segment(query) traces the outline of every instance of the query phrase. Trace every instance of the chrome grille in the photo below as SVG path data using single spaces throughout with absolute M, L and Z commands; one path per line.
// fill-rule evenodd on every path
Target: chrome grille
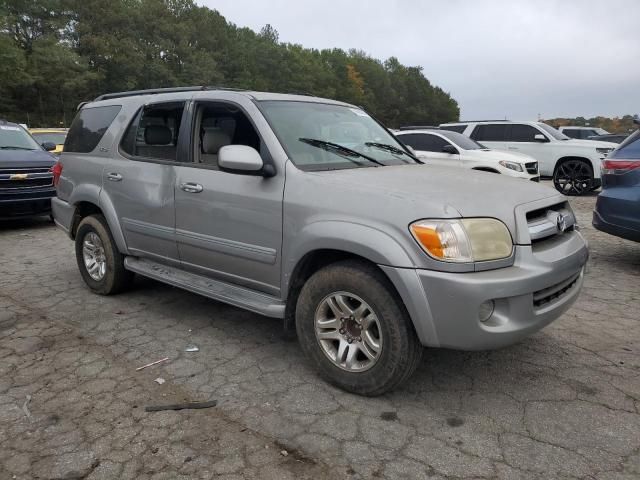
M 528 230 L 531 241 L 533 243 L 548 239 L 574 229 L 576 224 L 575 216 L 566 202 L 558 204 L 526 213 Z
M 19 190 L 22 191 L 29 189 L 53 186 L 53 175 L 46 166 L 41 168 L 24 168 L 0 169 L 0 190 L 8 193 Z

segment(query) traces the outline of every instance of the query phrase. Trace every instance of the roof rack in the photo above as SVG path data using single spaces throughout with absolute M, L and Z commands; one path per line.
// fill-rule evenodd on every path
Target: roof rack
M 142 95 L 147 95 L 169 93 L 176 93 L 193 91 L 216 90 L 239 91 L 247 91 L 244 89 L 216 86 L 188 86 L 184 87 L 174 87 L 138 90 L 110 93 L 101 95 L 93 100 L 97 101 L 118 98 Z
M 438 129 L 441 127 L 437 126 L 424 125 L 420 126 L 402 126 L 398 129 L 402 131 L 405 130 L 413 130 L 432 129 Z
M 451 124 L 475 123 L 486 122 L 511 122 L 511 120 L 505 119 L 490 119 L 486 120 L 467 120 L 463 121 L 447 122 L 443 123 L 444 125 Z

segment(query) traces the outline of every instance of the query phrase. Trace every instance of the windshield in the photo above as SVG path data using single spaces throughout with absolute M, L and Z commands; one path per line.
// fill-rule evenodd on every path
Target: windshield
M 557 140 L 569 140 L 570 138 L 556 129 L 544 123 L 538 123 L 537 125 L 541 128 L 547 133 Z
M 474 150 L 478 149 L 487 150 L 487 147 L 469 138 L 462 134 L 453 131 L 443 130 L 438 130 L 438 133 L 443 136 L 450 140 L 454 143 L 460 148 L 464 150 Z
M 40 146 L 22 127 L 9 125 L 0 125 L 0 149 L 34 150 L 41 150 Z
M 45 142 L 50 142 L 55 144 L 60 145 L 64 144 L 66 136 L 66 133 L 41 133 L 35 132 L 31 134 L 36 140 L 38 142 L 41 144 Z
M 259 106 L 281 142 L 291 160 L 299 169 L 312 171 L 384 166 L 411 163 L 418 163 L 386 130 L 361 109 L 338 105 L 296 101 L 262 101 Z

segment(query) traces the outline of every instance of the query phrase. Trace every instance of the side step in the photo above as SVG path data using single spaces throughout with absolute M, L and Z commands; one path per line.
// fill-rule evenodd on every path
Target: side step
M 223 282 L 211 279 L 175 268 L 144 259 L 129 256 L 125 258 L 124 265 L 126 269 L 136 273 L 204 296 L 270 317 L 284 318 L 285 303 L 275 297 Z

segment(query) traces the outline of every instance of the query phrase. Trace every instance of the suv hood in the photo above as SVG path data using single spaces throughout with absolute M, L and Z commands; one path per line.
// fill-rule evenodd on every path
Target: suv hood
M 41 168 L 47 168 L 53 166 L 57 159 L 51 154 L 43 150 L 0 150 L 0 169 Z
M 576 147 L 587 147 L 592 149 L 599 148 L 617 148 L 618 144 L 611 142 L 591 140 L 575 139 L 569 140 L 562 140 L 558 142 L 561 145 Z
M 516 206 L 549 198 L 549 204 L 567 200 L 554 189 L 534 182 L 492 173 L 426 165 L 403 165 L 399 166 L 374 167 L 311 173 L 315 181 L 307 185 L 314 190 L 307 190 L 307 196 L 320 202 L 330 204 L 343 215 L 352 214 L 361 219 L 368 218 L 374 223 L 382 222 L 403 229 L 416 220 L 427 218 L 489 217 L 497 218 L 507 225 L 513 237 L 517 238 L 516 231 L 515 210 Z M 322 196 L 316 195 L 319 191 L 323 192 Z
M 495 161 L 509 161 L 519 163 L 537 162 L 536 159 L 528 155 L 518 152 L 511 152 L 489 149 L 491 150 L 462 150 L 464 157 L 477 159 L 480 160 L 485 160 L 487 159 Z

